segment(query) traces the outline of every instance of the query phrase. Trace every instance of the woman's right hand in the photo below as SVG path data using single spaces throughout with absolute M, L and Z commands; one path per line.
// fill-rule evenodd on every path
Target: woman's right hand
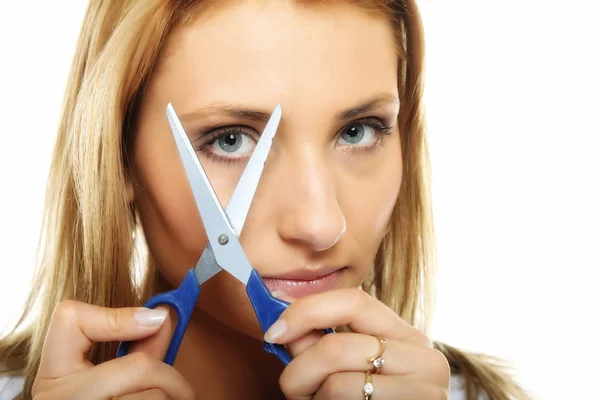
M 53 314 L 45 340 L 39 369 L 33 384 L 32 397 L 41 400 L 76 399 L 107 400 L 114 396 L 122 400 L 142 400 L 159 399 L 186 400 L 197 399 L 193 389 L 180 373 L 162 361 L 171 338 L 170 326 L 165 321 L 169 319 L 167 309 L 128 308 L 112 309 L 95 306 L 75 301 L 64 301 L 58 305 Z M 87 354 L 93 342 L 126 341 L 138 341 L 145 338 L 149 338 L 131 345 L 129 355 L 95 365 L 87 360 Z

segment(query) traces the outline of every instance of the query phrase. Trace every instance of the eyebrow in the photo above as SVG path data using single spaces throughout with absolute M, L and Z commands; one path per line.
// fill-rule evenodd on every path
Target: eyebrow
M 184 122 L 201 119 L 213 114 L 222 115 L 227 117 L 265 123 L 270 119 L 272 113 L 240 107 L 232 104 L 215 104 L 180 115 L 180 120 Z M 397 106 L 399 102 L 398 96 L 387 93 L 382 93 L 361 104 L 349 108 L 337 114 L 338 119 L 345 121 L 369 112 L 378 107 L 384 105 Z
M 350 108 L 341 112 L 338 116 L 340 120 L 346 120 L 355 118 L 360 115 L 367 113 L 380 106 L 386 104 L 396 106 L 399 104 L 399 100 L 397 96 L 387 93 L 383 93 L 376 96 L 364 103 Z
M 180 118 L 181 122 L 200 119 L 212 114 L 221 114 L 228 117 L 249 120 L 259 122 L 267 122 L 271 116 L 271 113 L 244 108 L 240 108 L 234 105 L 228 104 L 223 105 L 213 105 L 203 108 L 181 115 Z

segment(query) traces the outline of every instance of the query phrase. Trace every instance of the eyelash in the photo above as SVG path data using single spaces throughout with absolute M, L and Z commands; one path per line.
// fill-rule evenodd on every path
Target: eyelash
M 259 135 L 253 131 L 251 127 L 237 126 L 230 126 L 216 129 L 207 133 L 200 135 L 196 142 L 195 149 L 197 152 L 201 152 L 208 156 L 213 161 L 229 164 L 248 157 L 225 157 L 217 155 L 209 148 L 221 137 L 228 135 L 234 135 L 239 134 L 251 136 L 252 140 L 258 141 Z M 363 152 L 376 150 L 381 144 L 385 136 L 388 136 L 393 132 L 394 126 L 383 121 L 383 119 L 376 117 L 366 117 L 354 121 L 346 125 L 336 133 L 336 139 L 348 128 L 354 125 L 365 125 L 375 130 L 375 134 L 380 136 L 374 144 L 366 146 L 345 146 L 351 149 L 350 152 Z
M 250 136 L 253 140 L 258 141 L 260 135 L 250 132 L 251 128 L 240 126 L 231 126 L 216 129 L 205 134 L 200 135 L 197 141 L 200 142 L 195 147 L 195 151 L 205 153 L 212 161 L 225 163 L 227 164 L 236 162 L 247 157 L 224 157 L 216 155 L 210 148 L 219 138 L 229 135 L 241 134 Z
M 365 152 L 377 150 L 385 138 L 385 137 L 390 136 L 393 131 L 394 126 L 377 117 L 366 117 L 352 122 L 343 127 L 336 135 L 337 138 L 350 126 L 363 124 L 374 129 L 376 135 L 380 136 L 372 145 L 364 146 L 345 146 L 350 149 L 349 152 Z
M 352 125 L 364 124 L 371 127 L 376 130 L 379 134 L 388 135 L 392 133 L 394 126 L 385 122 L 381 118 L 375 117 L 367 117 L 352 122 L 344 127 L 340 132 Z

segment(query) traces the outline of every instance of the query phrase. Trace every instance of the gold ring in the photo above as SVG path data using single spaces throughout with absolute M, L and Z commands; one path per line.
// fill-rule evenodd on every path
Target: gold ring
M 118 397 L 117 396 L 113 396 L 109 399 L 112 400 L 118 400 Z
M 379 341 L 380 345 L 380 349 L 377 355 L 368 359 L 368 362 L 373 364 L 374 369 L 372 373 L 376 374 L 380 373 L 381 368 L 384 366 L 385 362 L 382 356 L 386 349 L 387 344 L 385 339 L 376 336 L 376 337 Z
M 372 373 L 370 370 L 366 370 L 368 371 L 365 371 L 365 384 L 363 387 L 363 391 L 365 399 L 366 400 L 370 400 L 372 395 L 374 391 L 374 387 L 372 381 Z

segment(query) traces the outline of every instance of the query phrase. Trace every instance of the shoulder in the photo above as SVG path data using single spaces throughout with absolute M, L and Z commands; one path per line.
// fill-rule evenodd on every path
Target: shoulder
M 22 392 L 24 378 L 20 376 L 10 376 L 0 375 L 0 400 L 12 400 L 18 395 Z

